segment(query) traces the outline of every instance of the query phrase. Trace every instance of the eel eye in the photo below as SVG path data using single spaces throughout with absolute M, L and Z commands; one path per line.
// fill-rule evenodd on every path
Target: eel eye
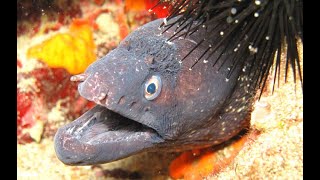
M 160 94 L 162 85 L 161 78 L 159 76 L 155 75 L 154 75 L 145 83 L 144 92 L 145 98 L 148 100 L 152 100 L 154 99 Z

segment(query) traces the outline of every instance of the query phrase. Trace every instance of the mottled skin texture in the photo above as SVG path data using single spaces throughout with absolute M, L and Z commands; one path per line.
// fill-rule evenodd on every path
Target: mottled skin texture
M 199 31 L 191 36 L 177 39 L 172 42 L 165 41 L 173 35 L 174 27 L 162 34 L 158 27 L 164 21 L 160 19 L 146 24 L 130 34 L 127 38 L 123 40 L 117 48 L 90 66 L 83 75 L 73 78 L 82 81 L 79 85 L 79 93 L 88 100 L 95 101 L 98 105 L 71 123 L 59 129 L 55 137 L 55 149 L 58 157 L 63 163 L 71 165 L 86 165 L 110 162 L 119 159 L 144 151 L 153 151 L 164 150 L 168 151 L 189 149 L 197 147 L 205 147 L 221 143 L 233 137 L 249 124 L 247 117 L 251 107 L 253 94 L 247 88 L 246 75 L 240 68 L 236 68 L 230 77 L 226 79 L 232 61 L 228 59 L 228 53 L 222 54 L 221 59 L 214 67 L 211 60 L 206 63 L 201 62 L 189 70 L 195 60 L 209 44 L 203 44 L 187 57 L 183 62 L 179 62 L 201 39 L 203 32 Z M 153 75 L 161 76 L 162 86 L 160 94 L 153 100 L 146 100 L 145 95 L 144 83 Z M 217 59 L 221 48 L 210 58 Z

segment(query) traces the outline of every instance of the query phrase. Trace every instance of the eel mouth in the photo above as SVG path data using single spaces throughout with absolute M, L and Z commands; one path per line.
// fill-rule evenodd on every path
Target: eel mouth
M 152 148 L 157 144 L 164 141 L 155 130 L 140 123 L 130 119 L 110 110 L 103 106 L 97 105 L 72 122 L 60 128 L 57 132 L 54 139 L 55 150 L 58 158 L 65 164 L 70 165 L 88 165 L 105 163 L 124 158 L 142 151 L 146 151 Z

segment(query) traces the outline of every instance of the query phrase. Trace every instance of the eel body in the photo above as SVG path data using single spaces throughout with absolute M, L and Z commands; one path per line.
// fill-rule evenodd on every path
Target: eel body
M 63 163 L 70 165 L 87 165 L 111 162 L 140 152 L 151 151 L 176 151 L 217 145 L 230 139 L 249 126 L 250 122 L 250 115 L 255 95 L 260 85 L 264 86 L 270 68 L 275 61 L 276 72 L 280 72 L 280 55 L 283 48 L 283 42 L 287 42 L 287 70 L 289 65 L 301 75 L 296 43 L 299 36 L 303 41 L 302 30 L 302 1 L 232 1 L 206 1 L 197 1 L 180 16 L 183 7 L 187 7 L 189 1 L 177 1 L 176 8 L 170 17 L 153 21 L 142 26 L 127 36 L 118 47 L 99 60 L 90 65 L 83 74 L 73 76 L 71 80 L 80 82 L 78 88 L 80 95 L 91 101 L 94 101 L 97 105 L 74 121 L 60 128 L 55 136 L 55 148 L 57 156 Z

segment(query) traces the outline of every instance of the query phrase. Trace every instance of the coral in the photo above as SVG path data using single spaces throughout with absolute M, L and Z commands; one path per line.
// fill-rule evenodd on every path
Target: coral
M 36 98 L 35 94 L 33 94 L 29 92 L 23 92 L 19 89 L 17 89 L 17 139 L 20 144 L 23 144 L 28 143 L 34 141 L 38 142 L 40 141 L 43 130 L 46 108 L 43 103 L 43 99 L 40 97 L 41 98 Z
M 25 35 L 26 34 L 32 37 L 39 34 L 57 30 L 63 25 L 70 24 L 73 18 L 79 18 L 82 14 L 80 6 L 81 6 L 78 1 L 72 0 L 50 0 L 52 1 L 44 0 L 32 0 L 34 1 L 26 0 L 18 0 L 17 3 L 17 36 Z
M 163 18 L 167 16 L 169 12 L 168 9 L 170 5 L 170 3 L 166 2 L 162 2 L 161 4 L 157 4 L 159 3 L 159 0 L 126 0 L 125 3 L 125 10 L 126 12 L 131 11 L 140 11 L 149 10 L 153 12 L 158 18 Z
M 163 2 L 160 4 L 158 4 L 160 0 L 145 0 L 146 8 L 147 10 L 151 10 L 158 18 L 165 18 L 169 13 L 168 8 L 169 10 L 170 5 L 171 4 L 167 2 Z
M 126 22 L 126 18 L 124 13 L 119 13 L 117 17 L 116 16 L 116 20 L 119 25 L 119 29 L 120 39 L 124 39 L 129 33 L 129 31 L 130 31 L 127 23 Z
M 77 83 L 69 81 L 71 75 L 63 68 L 49 68 L 42 63 L 44 67 L 36 68 L 29 72 L 22 72 L 18 73 L 17 86 L 17 137 L 18 143 L 22 144 L 29 143 L 33 141 L 39 142 L 42 136 L 48 137 L 52 137 L 59 126 L 67 120 L 76 118 L 92 107 L 92 103 L 88 103 L 88 101 L 81 97 L 77 91 Z M 55 117 L 50 116 L 50 112 L 59 105 L 59 110 L 62 112 L 63 116 Z M 24 65 L 18 60 L 20 67 Z M 19 64 L 17 64 L 17 65 L 19 69 Z
M 132 11 L 140 11 L 145 10 L 146 6 L 146 0 L 126 0 L 125 3 L 125 11 L 131 10 Z
M 183 153 L 171 162 L 169 169 L 169 173 L 172 178 L 176 179 L 183 178 L 186 180 L 200 180 L 211 175 L 216 174 L 229 165 L 244 146 L 244 145 L 249 144 L 248 139 L 253 140 L 251 139 L 256 139 L 260 132 L 256 131 L 252 131 L 239 139 L 229 141 L 230 145 L 226 146 L 226 144 L 221 145 L 214 148 L 212 147 L 183 152 Z
M 69 73 L 74 74 L 78 74 L 83 72 L 87 67 L 90 64 L 96 59 L 95 50 L 95 46 L 92 33 L 91 28 L 88 21 L 84 20 L 79 20 L 75 19 L 71 25 L 70 24 L 69 32 L 65 33 L 60 33 L 55 35 L 41 43 L 30 48 L 27 53 L 27 58 L 35 58 L 40 60 L 46 63 L 50 67 L 56 68 L 61 67 L 66 69 Z
M 93 1 L 96 5 L 101 6 L 105 3 L 105 0 L 93 0 Z

